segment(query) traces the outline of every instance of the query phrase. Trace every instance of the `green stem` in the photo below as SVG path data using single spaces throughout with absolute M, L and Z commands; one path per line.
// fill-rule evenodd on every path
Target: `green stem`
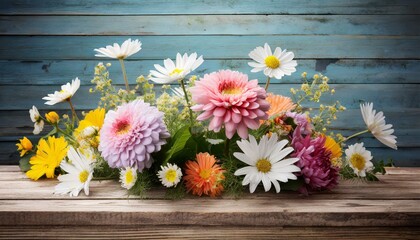
M 72 138 L 74 137 L 68 134 L 62 130 L 56 125 L 55 127 L 57 130 L 57 132 L 59 132 L 65 136 L 66 136 L 68 140 L 69 140 L 78 146 L 80 144 L 75 140 L 77 139 Z
M 71 98 L 70 98 L 67 100 L 70 106 L 72 112 L 72 116 L 73 126 L 74 124 L 74 120 L 76 119 L 78 123 L 79 121 L 79 119 L 77 115 L 74 107 L 71 101 Z
M 267 81 L 265 87 L 266 92 L 267 91 L 270 84 L 270 77 L 267 77 Z
M 367 128 L 366 130 L 359 132 L 350 136 L 343 140 L 343 142 L 345 142 L 349 140 L 350 139 L 363 134 L 369 132 L 369 131 Z
M 125 82 L 126 90 L 129 91 L 130 91 L 130 87 L 129 86 L 127 77 L 126 73 L 125 64 L 124 66 L 124 61 L 123 59 L 119 59 L 119 61 L 121 65 L 123 76 Z
M 185 87 L 184 79 L 181 79 L 180 81 L 184 94 L 188 109 L 189 109 L 190 123 L 192 127 L 194 122 L 193 117 L 193 113 L 191 109 L 191 106 L 189 101 L 188 94 Z

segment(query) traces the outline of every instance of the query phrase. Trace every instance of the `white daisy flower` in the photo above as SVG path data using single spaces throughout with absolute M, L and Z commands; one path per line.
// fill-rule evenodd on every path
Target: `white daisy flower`
M 99 57 L 107 57 L 117 59 L 124 59 L 136 53 L 141 50 L 141 47 L 142 43 L 137 39 L 133 41 L 130 40 L 132 39 L 127 39 L 121 46 L 115 42 L 113 46 L 109 45 L 104 48 L 95 49 L 93 50 L 99 53 L 94 56 Z
M 397 149 L 396 142 L 396 136 L 392 135 L 394 131 L 391 124 L 386 124 L 385 120 L 385 116 L 384 116 L 382 111 L 377 113 L 373 108 L 373 103 L 366 103 L 360 105 L 362 116 L 367 126 L 369 131 L 382 143 L 391 148 Z
M 361 177 L 365 177 L 366 176 L 366 172 L 372 170 L 373 168 L 373 163 L 371 162 L 372 158 L 371 152 L 367 150 L 364 146 L 363 148 L 363 143 L 356 143 L 356 144 L 348 146 L 348 149 L 345 150 L 346 158 L 349 165 L 354 171 L 355 174 Z
M 154 66 L 157 71 L 151 69 L 150 74 L 152 75 L 151 80 L 159 84 L 168 84 L 177 80 L 181 80 L 182 79 L 191 72 L 200 66 L 204 61 L 201 55 L 197 60 L 197 53 L 192 53 L 189 57 L 186 52 L 182 57 L 180 53 L 177 53 L 176 60 L 176 64 L 169 58 L 164 60 L 164 68 L 160 65 L 156 64 Z
M 289 143 L 286 139 L 278 142 L 278 138 L 276 134 L 273 134 L 270 139 L 266 135 L 261 138 L 259 145 L 253 135 L 249 135 L 249 141 L 244 139 L 236 142 L 243 152 L 235 152 L 234 156 L 241 161 L 251 166 L 249 166 L 238 169 L 234 174 L 235 176 L 245 175 L 242 184 L 245 185 L 250 185 L 250 192 L 253 193 L 260 182 L 262 181 L 266 192 L 270 190 L 272 183 L 279 194 L 280 190 L 280 186 L 278 182 L 288 182 L 288 179 L 296 180 L 298 178 L 292 172 L 301 172 L 300 168 L 294 165 L 292 165 L 300 159 L 298 158 L 291 158 L 283 159 L 289 154 L 294 151 L 292 147 L 283 148 Z
M 70 147 L 67 156 L 71 164 L 63 160 L 60 165 L 61 168 L 69 174 L 59 175 L 57 179 L 61 182 L 55 187 L 55 194 L 70 194 L 70 196 L 78 196 L 79 192 L 83 189 L 85 194 L 89 196 L 89 184 L 93 176 L 93 168 L 91 159 L 83 154 L 78 150 L 76 150 L 72 147 Z
M 76 76 L 76 78 L 72 80 L 72 82 L 61 86 L 61 91 L 55 91 L 54 94 L 48 94 L 48 96 L 42 98 L 43 100 L 47 100 L 48 101 L 44 104 L 50 105 L 54 105 L 61 102 L 69 100 L 76 92 L 79 89 L 80 85 L 80 81 Z
M 249 57 L 257 62 L 249 62 L 248 65 L 254 68 L 250 72 L 258 72 L 263 71 L 265 75 L 271 78 L 281 79 L 285 75 L 290 75 L 296 71 L 297 61 L 293 60 L 294 56 L 294 52 L 287 52 L 286 48 L 283 52 L 282 49 L 277 46 L 273 54 L 270 47 L 266 42 L 264 48 L 260 46 L 256 48 L 249 53 Z
M 157 175 L 159 178 L 162 184 L 163 185 L 168 188 L 171 187 L 175 186 L 179 183 L 182 176 L 182 174 L 181 170 L 176 164 L 172 164 L 168 163 L 167 166 L 161 166 L 161 170 L 159 171 L 158 171 Z
M 37 135 L 38 134 L 42 131 L 44 126 L 44 122 L 41 117 L 38 110 L 34 105 L 29 111 L 31 120 L 34 122 L 34 127 L 33 134 Z
M 125 169 L 121 169 L 120 175 L 120 179 L 121 185 L 123 188 L 130 189 L 134 186 L 137 180 L 137 168 L 134 168 L 128 167 Z

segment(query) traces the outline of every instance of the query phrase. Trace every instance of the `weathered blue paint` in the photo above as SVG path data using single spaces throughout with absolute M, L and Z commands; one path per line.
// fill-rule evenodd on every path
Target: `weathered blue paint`
M 340 83 L 375 84 L 382 83 L 391 84 L 414 83 L 418 83 L 420 74 L 420 60 L 368 60 L 358 59 L 354 60 L 348 59 L 320 59 L 316 60 L 298 60 L 297 72 L 291 76 L 286 76 L 280 81 L 272 81 L 275 83 L 298 83 L 300 79 L 300 73 L 307 72 L 309 77 L 316 73 L 322 73 L 330 78 L 330 83 Z M 64 84 L 77 76 L 83 80 L 81 85 L 91 85 L 89 80 L 93 78 L 93 70 L 99 60 L 104 60 L 112 64 L 109 70 L 114 83 L 119 84 L 124 84 L 121 76 L 121 69 L 118 61 L 109 59 L 98 59 L 96 60 L 60 60 L 38 61 L 0 61 L 1 85 L 25 85 L 29 84 L 50 85 Z M 194 72 L 202 76 L 206 73 L 212 72 L 221 69 L 230 69 L 242 72 L 248 74 L 250 79 L 258 79 L 261 84 L 265 83 L 266 79 L 261 73 L 250 73 L 251 68 L 248 65 L 249 60 L 226 59 L 228 60 L 205 60 L 203 64 Z M 154 69 L 153 64 L 163 64 L 163 60 L 130 60 L 125 62 L 128 78 L 133 82 L 140 74 L 147 75 L 151 69 Z
M 337 98 L 350 110 L 339 115 L 339 119 L 332 127 L 347 136 L 365 127 L 358 107 L 361 101 L 372 101 L 377 111 L 384 111 L 388 123 L 393 123 L 400 150 L 396 151 L 385 147 L 369 134 L 362 135 L 358 140 L 363 141 L 377 159 L 393 158 L 398 166 L 420 166 L 420 72 L 420 31 L 419 27 L 420 2 L 408 0 L 356 0 L 352 1 L 318 0 L 289 1 L 283 0 L 240 0 L 189 1 L 183 0 L 105 0 L 101 1 L 85 0 L 66 1 L 40 0 L 6 0 L 0 2 L 0 164 L 17 162 L 18 156 L 15 150 L 15 140 L 25 134 L 35 141 L 37 136 L 31 136 L 32 126 L 28 113 L 30 106 L 35 105 L 43 112 L 53 109 L 62 113 L 69 110 L 65 104 L 48 107 L 41 98 L 78 75 L 82 80 L 82 86 L 73 100 L 77 109 L 86 110 L 95 107 L 99 96 L 88 94 L 95 64 L 100 61 L 111 62 L 110 75 L 116 84 L 123 84 L 118 61 L 95 58 L 93 49 L 125 40 L 129 37 L 140 39 L 143 43 L 142 51 L 127 61 L 128 75 L 132 82 L 138 75 L 147 74 L 155 63 L 161 63 L 164 58 L 173 58 L 177 52 L 196 52 L 203 55 L 206 61 L 196 72 L 201 75 L 219 69 L 227 68 L 249 73 L 250 78 L 258 78 L 263 85 L 265 78 L 260 74 L 250 73 L 248 53 L 252 49 L 266 43 L 293 51 L 299 64 L 297 73 L 278 81 L 274 81 L 269 90 L 281 94 L 288 95 L 290 87 L 299 87 L 300 73 L 306 70 L 309 75 L 320 72 L 328 76 L 337 91 L 337 95 L 325 97 L 327 102 Z
M 157 16 L 4 16 L 0 17 L 0 35 L 133 35 L 214 35 L 264 35 L 268 33 L 278 35 L 290 34 L 347 35 L 399 35 L 414 36 L 419 35 L 420 31 L 417 24 L 418 19 L 417 15 L 333 15 L 320 15 L 316 16 L 300 15 L 194 15 L 190 16 L 180 15 L 172 16 Z
M 172 14 L 310 14 L 416 14 L 420 14 L 420 4 L 414 0 L 356 0 L 348 1 L 326 0 L 301 0 L 297 1 L 283 0 L 260 0 L 257 2 L 254 0 L 202 0 L 198 1 L 192 0 L 104 0 L 97 1 L 93 0 L 77 0 L 67 1 L 45 0 L 4 0 L 0 2 L 0 14 L 40 14 L 47 15 L 54 14 L 77 15 L 100 15 L 104 14 L 117 15 L 136 15 L 151 14 L 155 15 Z
M 111 44 L 115 42 L 121 43 L 129 37 L 140 39 L 143 43 L 141 52 L 129 58 L 132 60 L 137 59 L 149 59 L 162 60 L 169 57 L 175 56 L 177 52 L 196 52 L 203 55 L 208 59 L 248 59 L 248 53 L 257 46 L 261 46 L 266 42 L 273 46 L 279 46 L 294 52 L 297 58 L 322 59 L 346 59 L 350 58 L 365 59 L 417 59 L 420 54 L 420 36 L 387 36 L 377 35 L 373 36 L 353 35 L 284 35 L 274 36 L 270 34 L 266 36 L 174 36 L 140 36 L 136 35 L 124 36 L 35 36 L 31 37 L 23 36 L 1 36 L 0 41 L 0 56 L 9 60 L 56 60 L 79 59 L 86 60 L 99 59 L 95 57 L 93 49 Z

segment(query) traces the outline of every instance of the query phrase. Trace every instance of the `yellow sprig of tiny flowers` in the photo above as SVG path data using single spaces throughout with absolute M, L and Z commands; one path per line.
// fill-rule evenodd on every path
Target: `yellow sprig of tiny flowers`
M 337 119 L 337 113 L 344 111 L 346 109 L 338 100 L 331 104 L 320 104 L 317 110 L 313 108 L 306 108 L 301 104 L 306 101 L 308 102 L 319 103 L 322 96 L 326 94 L 330 94 L 331 95 L 335 94 L 335 89 L 331 88 L 328 83 L 330 79 L 328 77 L 321 74 L 314 74 L 312 78 L 310 79 L 307 78 L 307 73 L 305 72 L 301 75 L 303 82 L 298 90 L 291 87 L 290 91 L 294 100 L 296 104 L 296 111 L 301 112 L 307 112 L 309 115 L 309 111 L 313 113 L 315 112 L 318 113 L 311 117 L 312 122 L 317 132 L 326 133 L 328 126 L 330 126 L 333 121 Z

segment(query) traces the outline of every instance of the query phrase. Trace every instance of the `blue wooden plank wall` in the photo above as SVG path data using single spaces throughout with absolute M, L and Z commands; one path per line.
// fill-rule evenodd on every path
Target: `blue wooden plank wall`
M 340 99 L 349 110 L 341 115 L 335 126 L 346 134 L 362 129 L 364 125 L 359 109 L 359 101 L 373 101 L 376 109 L 384 111 L 387 121 L 393 124 L 398 138 L 399 151 L 386 148 L 367 134 L 360 138 L 373 153 L 376 158 L 385 159 L 392 158 L 397 166 L 420 166 L 420 2 L 413 0 L 311 0 L 214 0 L 189 1 L 185 0 L 78 0 L 72 1 L 40 0 L 1 0 L 0 5 L 0 164 L 16 164 L 19 156 L 15 151 L 16 140 L 24 135 L 31 135 L 32 125 L 27 110 L 34 104 L 43 112 L 52 109 L 66 112 L 66 105 L 46 106 L 41 98 L 77 76 L 82 80 L 82 86 L 74 99 L 76 107 L 80 110 L 94 108 L 98 99 L 87 93 L 95 64 L 103 59 L 95 59 L 93 49 L 130 38 L 139 38 L 143 43 L 141 52 L 130 58 L 127 64 L 129 79 L 134 80 L 139 74 L 147 74 L 154 64 L 168 57 L 174 57 L 177 52 L 197 52 L 207 59 L 200 69 L 199 74 L 223 68 L 237 69 L 260 79 L 261 85 L 266 80 L 260 75 L 251 73 L 247 64 L 249 51 L 267 42 L 272 46 L 280 46 L 294 52 L 299 64 L 297 73 L 273 84 L 270 90 L 287 95 L 289 88 L 298 86 L 301 72 L 306 71 L 310 74 L 320 72 L 330 77 Z M 122 83 L 119 66 L 115 63 L 111 70 L 114 81 Z

